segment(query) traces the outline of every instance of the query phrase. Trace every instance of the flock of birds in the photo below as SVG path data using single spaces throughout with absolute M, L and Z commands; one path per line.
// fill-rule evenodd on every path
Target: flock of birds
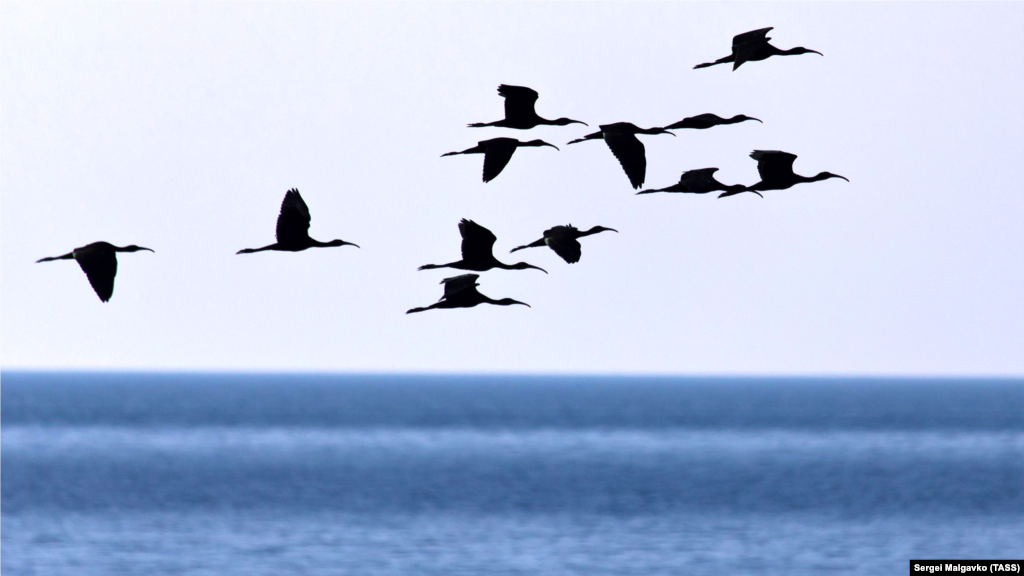
M 796 155 L 780 151 L 755 150 L 749 156 L 757 161 L 760 181 L 750 186 L 740 184 L 726 185 L 714 179 L 715 167 L 684 171 L 678 183 L 665 188 L 641 190 L 637 194 L 661 192 L 702 194 L 718 191 L 720 199 L 749 191 L 761 197 L 761 192 L 787 189 L 797 184 L 845 177 L 825 171 L 810 177 L 797 174 L 792 170 Z M 743 115 L 725 118 L 707 112 L 666 126 L 644 129 L 626 121 L 600 125 L 600 130 L 569 142 L 573 144 L 590 140 L 603 140 L 618 161 L 634 189 L 642 188 L 646 172 L 645 147 L 636 135 L 672 134 L 671 129 L 703 129 L 759 119 Z M 316 247 L 359 246 L 339 239 L 321 243 L 309 236 L 310 212 L 297 189 L 290 189 L 283 199 L 276 226 L 276 242 L 267 246 L 239 250 L 237 254 L 271 251 L 297 252 Z M 459 224 L 462 259 L 445 264 L 426 264 L 418 270 L 449 268 L 478 272 L 499 268 L 508 270 L 543 269 L 524 262 L 505 264 L 492 255 L 496 237 L 491 231 L 471 220 L 463 219 Z M 112 297 L 117 267 L 116 252 L 154 251 L 134 245 L 120 247 L 101 241 L 81 247 L 61 256 L 42 258 L 36 262 L 73 259 L 78 263 L 101 301 L 106 302 Z M 496 127 L 526 130 L 542 125 L 563 126 L 587 123 L 567 118 L 548 120 L 537 115 L 534 106 L 540 94 L 528 87 L 500 85 L 497 92 L 504 100 L 505 118 L 494 122 L 469 124 L 469 127 Z M 712 62 L 695 65 L 696 69 L 732 62 L 734 71 L 747 62 L 760 61 L 772 57 L 821 52 L 800 47 L 784 50 L 773 47 L 767 34 L 773 28 L 763 28 L 733 37 L 731 54 Z M 529 305 L 509 298 L 494 300 L 477 291 L 479 274 L 463 274 L 443 279 L 444 293 L 437 303 L 408 310 L 407 314 L 433 309 L 473 307 L 483 303 L 504 306 L 516 304 Z M 441 155 L 484 154 L 482 182 L 490 182 L 505 169 L 517 149 L 521 147 L 557 147 L 541 140 L 520 141 L 514 138 L 500 137 L 481 141 L 471 148 Z M 580 238 L 601 232 L 618 230 L 597 225 L 584 232 L 567 224 L 546 229 L 540 239 L 513 249 L 509 253 L 528 248 L 547 246 L 569 264 L 579 262 L 581 255 Z

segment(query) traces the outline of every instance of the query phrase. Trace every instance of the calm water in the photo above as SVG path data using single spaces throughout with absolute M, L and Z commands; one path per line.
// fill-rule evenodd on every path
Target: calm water
M 2 573 L 6 575 L 236 575 L 305 574 L 400 575 L 519 574 L 906 574 L 908 558 L 1024 558 L 1024 381 L 689 379 L 250 375 L 40 374 L 2 373 Z

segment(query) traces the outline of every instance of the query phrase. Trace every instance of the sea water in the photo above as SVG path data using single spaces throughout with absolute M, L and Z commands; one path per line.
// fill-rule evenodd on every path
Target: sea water
M 37 373 L 5 371 L 2 375 L 2 573 L 6 575 L 413 575 L 906 574 L 910 558 L 1024 558 L 1024 380 L 772 379 L 592 377 Z

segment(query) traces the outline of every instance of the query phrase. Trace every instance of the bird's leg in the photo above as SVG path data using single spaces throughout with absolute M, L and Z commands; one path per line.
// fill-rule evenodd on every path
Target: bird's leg
M 735 58 L 734 55 L 730 54 L 713 62 L 705 63 L 694 66 L 694 70 L 695 69 L 703 68 L 726 63 L 733 62 Z
M 578 143 L 587 140 L 604 139 L 602 130 L 594 133 L 590 134 L 578 139 L 568 142 L 568 144 Z
M 243 249 L 235 253 L 237 254 L 245 254 L 258 252 L 260 251 L 273 250 L 277 248 L 278 244 L 276 243 L 270 245 L 259 248 L 255 248 Z
M 510 253 L 523 249 L 533 247 L 541 247 L 546 246 L 545 238 L 542 238 L 529 244 L 520 246 L 512 249 Z
M 64 255 L 53 257 L 47 257 L 37 260 L 36 263 L 51 261 L 57 260 L 70 259 L 74 259 L 74 251 Z

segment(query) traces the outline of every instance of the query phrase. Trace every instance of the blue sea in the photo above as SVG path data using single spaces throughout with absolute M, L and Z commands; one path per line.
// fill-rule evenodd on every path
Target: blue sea
M 911 558 L 1024 558 L 1024 380 L 784 379 L 590 377 L 43 373 L 5 371 L 2 375 L 2 570 L 3 576 L 94 575 L 499 575 L 906 574 Z

